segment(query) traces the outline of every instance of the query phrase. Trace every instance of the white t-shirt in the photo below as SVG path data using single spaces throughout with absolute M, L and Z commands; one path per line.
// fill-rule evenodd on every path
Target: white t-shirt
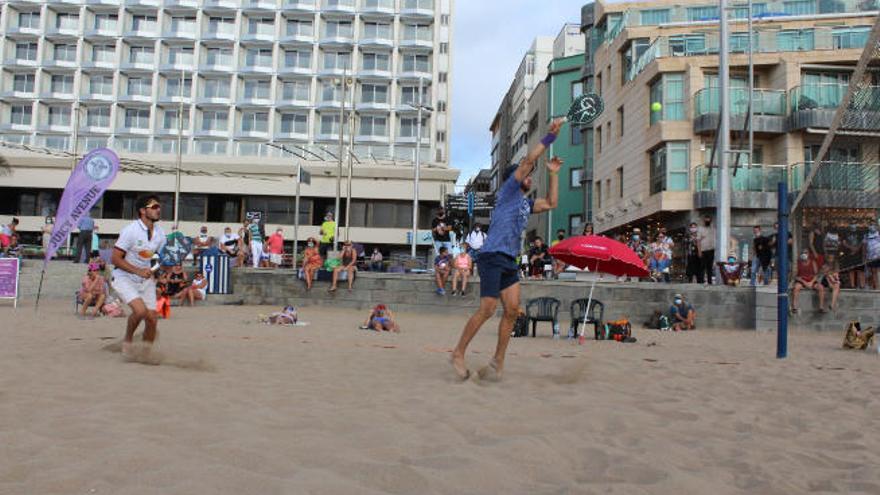
M 238 234 L 233 233 L 227 234 L 223 233 L 221 236 L 219 242 L 220 246 L 224 246 L 235 247 L 237 242 L 240 238 Z
M 701 226 L 698 227 L 698 236 L 700 244 L 700 250 L 705 251 L 714 250 L 716 243 L 716 231 L 714 225 L 709 227 Z
M 481 249 L 486 238 L 486 234 L 482 231 L 478 232 L 474 230 L 467 236 L 466 241 L 469 247 L 475 250 L 479 250 Z
M 126 261 L 137 268 L 150 268 L 152 258 L 165 246 L 167 240 L 163 230 L 159 226 L 154 224 L 152 234 L 148 239 L 147 228 L 142 221 L 138 219 L 122 229 L 116 242 L 115 247 L 124 251 Z M 139 281 L 144 281 L 142 277 L 117 268 L 113 272 L 114 277 L 126 276 Z

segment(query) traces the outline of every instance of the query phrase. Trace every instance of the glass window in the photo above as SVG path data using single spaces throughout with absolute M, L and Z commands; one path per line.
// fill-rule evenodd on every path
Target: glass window
M 780 51 L 806 51 L 814 49 L 814 33 L 812 29 L 805 29 L 803 30 L 782 30 L 777 33 L 777 46 Z
M 113 90 L 113 76 L 109 75 L 92 75 L 89 80 L 89 89 L 91 94 L 98 95 L 111 95 Z
M 363 37 L 373 39 L 392 39 L 392 29 L 391 24 L 382 22 L 365 22 L 364 24 Z
M 155 31 L 157 27 L 157 19 L 155 16 L 147 15 L 132 15 L 132 31 Z
M 748 19 L 748 6 L 734 6 L 730 18 L 735 19 Z M 752 3 L 752 14 L 753 18 L 761 17 L 767 14 L 767 3 Z
M 168 97 L 176 97 L 180 96 L 191 97 L 192 81 L 191 77 L 185 77 L 182 81 L 180 77 L 167 78 L 165 96 Z
M 256 79 L 244 79 L 244 97 L 250 99 L 266 99 L 270 98 L 271 87 L 270 80 Z
M 425 101 L 430 101 L 429 98 L 430 86 L 423 86 L 422 89 L 421 102 L 418 93 L 418 86 L 403 86 L 401 89 L 400 105 L 416 105 Z
M 311 58 L 312 52 L 309 50 L 285 50 L 284 55 L 284 66 L 290 68 L 311 69 Z
M 151 46 L 131 46 L 129 51 L 130 63 L 153 64 L 154 48 Z
M 33 92 L 35 85 L 35 75 L 31 73 L 25 74 L 19 74 L 21 73 L 13 75 L 13 90 L 17 92 Z
M 94 62 L 105 63 L 115 63 L 115 52 L 116 50 L 115 45 L 94 45 L 92 49 L 92 59 Z
M 394 8 L 394 0 L 363 0 L 365 9 L 388 8 Z
M 281 115 L 281 132 L 287 134 L 299 134 L 306 135 L 308 132 L 308 117 L 306 114 L 294 113 L 285 113 Z
M 649 106 L 650 114 L 650 123 L 653 124 L 662 120 L 685 120 L 684 101 L 684 73 L 666 73 L 651 85 Z M 661 103 L 661 109 L 655 112 L 652 107 L 655 102 Z
M 571 130 L 570 141 L 572 146 L 579 146 L 583 144 L 583 136 L 582 131 L 579 127 L 575 126 L 570 126 Z
M 180 194 L 179 199 L 179 206 L 180 210 L 178 218 L 182 221 L 186 221 L 205 222 L 207 215 L 207 196 L 202 194 Z
M 729 49 L 731 53 L 746 53 L 748 50 L 748 37 L 747 33 L 731 33 L 730 38 Z M 752 40 L 752 47 L 753 51 L 757 51 L 758 47 L 758 33 L 753 33 Z
M 35 61 L 37 58 L 37 43 L 16 43 L 15 54 L 16 59 L 21 60 Z
M 282 99 L 290 101 L 304 101 L 306 102 L 310 100 L 310 81 L 282 81 Z
M 335 38 L 349 38 L 353 37 L 353 26 L 351 21 L 326 21 L 324 37 Z
M 131 153 L 148 153 L 148 141 L 146 138 L 132 137 L 127 137 L 125 138 L 118 138 L 117 140 L 121 145 L 124 150 Z
M 263 35 L 274 36 L 275 32 L 275 27 L 274 18 L 252 18 L 248 20 L 248 34 L 255 35 Z
M 229 98 L 230 92 L 230 82 L 229 77 L 222 77 L 218 78 L 205 78 L 204 95 L 207 98 Z
M 582 187 L 581 181 L 583 173 L 583 168 L 571 168 L 569 176 L 569 187 L 574 189 Z
M 326 135 L 339 134 L 339 116 L 335 114 L 322 114 L 320 122 L 320 130 L 319 134 Z
M 18 27 L 28 29 L 39 29 L 40 25 L 40 15 L 39 10 L 35 12 L 20 12 L 18 15 Z
M 223 155 L 227 154 L 227 141 L 205 140 L 196 141 L 197 145 L 198 154 L 211 155 Z
M 232 60 L 232 48 L 221 48 L 215 47 L 213 48 L 208 48 L 206 52 L 206 64 L 209 65 L 231 66 Z
M 96 149 L 100 148 L 107 147 L 107 137 L 88 136 L 83 138 L 82 139 L 82 150 L 86 152 Z M 103 218 L 107 218 L 106 216 Z
M 189 128 L 189 113 L 186 107 L 183 110 L 183 117 L 182 122 L 179 123 L 178 116 L 180 112 L 180 108 L 174 107 L 176 108 L 169 108 L 164 110 L 163 115 L 163 129 L 170 130 L 177 130 L 181 128 L 185 130 Z
M 228 111 L 224 110 L 204 110 L 202 117 L 202 130 L 207 131 L 226 131 L 228 128 Z
M 388 104 L 388 85 L 382 84 L 361 84 L 361 102 L 363 103 Z
M 324 52 L 324 61 L 323 68 L 326 70 L 342 70 L 351 68 L 351 52 Z
M 662 191 L 683 191 L 688 189 L 688 175 L 689 165 L 688 142 L 670 142 L 650 153 L 650 191 L 652 195 Z
M 74 76 L 66 74 L 62 75 L 56 74 L 51 76 L 51 91 L 54 93 L 63 93 L 72 94 L 73 92 Z
M 94 21 L 94 29 L 98 30 L 115 31 L 117 27 L 118 21 L 118 14 L 99 13 L 95 14 Z
M 63 135 L 58 136 L 47 136 L 43 137 L 44 142 L 44 146 L 48 148 L 60 150 L 65 150 L 65 151 L 70 149 L 70 143 L 69 136 Z
M 705 41 L 705 34 L 686 34 L 680 35 L 670 36 L 668 40 L 670 53 L 674 56 L 685 56 L 708 53 Z
M 314 28 L 312 20 L 288 19 L 286 25 L 286 36 L 299 36 L 310 37 L 314 35 Z
M 791 0 L 783 2 L 783 13 L 790 15 L 812 15 L 816 13 L 816 0 Z
M 208 34 L 221 34 L 234 35 L 234 18 L 216 17 L 210 17 L 208 21 Z
M 244 132 L 268 132 L 268 113 L 259 111 L 247 111 L 242 113 L 242 119 L 241 130 Z
M 854 26 L 850 27 L 834 28 L 832 31 L 832 41 L 834 49 L 859 48 L 863 48 L 867 43 L 871 28 L 870 26 Z
M 719 17 L 719 11 L 717 6 L 700 6 L 696 7 L 687 7 L 687 18 L 689 22 L 702 21 L 717 20 Z
M 58 13 L 56 17 L 55 27 L 58 29 L 74 30 L 78 29 L 79 23 L 79 18 L 78 14 L 70 13 Z
M 341 98 L 341 85 L 337 83 L 330 81 L 325 81 L 322 83 L 321 100 L 323 102 L 338 102 Z
M 124 126 L 128 128 L 139 129 L 149 129 L 150 109 L 130 108 L 125 109 Z
M 15 105 L 11 107 L 10 123 L 18 125 L 31 125 L 33 113 L 32 105 L 27 104 L 25 105 Z
M 49 120 L 49 126 L 70 126 L 71 110 L 70 106 L 50 106 L 48 110 Z
M 669 23 L 669 17 L 670 13 L 669 9 L 648 9 L 640 11 L 640 20 L 641 25 L 656 25 Z
M 387 53 L 362 53 L 361 57 L 362 61 L 362 70 L 369 71 L 390 71 L 390 55 Z
M 428 41 L 433 41 L 433 29 L 431 25 L 403 24 L 403 39 L 413 41 L 413 40 Z
M 414 9 L 433 10 L 433 0 L 404 0 L 404 9 Z
M 76 62 L 76 44 L 56 44 L 54 47 L 54 51 L 53 53 L 55 61 Z
M 152 77 L 130 77 L 127 82 L 127 94 L 135 96 L 151 96 L 152 92 Z
M 172 32 L 181 33 L 187 33 L 191 34 L 195 32 L 196 21 L 196 17 L 178 16 L 172 16 L 170 25 Z
M 359 135 L 364 136 L 387 137 L 387 117 L 383 116 L 362 116 L 360 119 L 360 130 Z
M 110 117 L 111 111 L 110 107 L 104 106 L 102 107 L 88 107 L 86 114 L 86 125 L 90 127 L 95 127 L 110 128 Z
M 399 137 L 404 138 L 416 138 L 418 133 L 417 118 L 415 117 L 400 117 Z M 421 124 L 422 137 L 430 135 L 430 130 L 427 125 L 427 118 L 423 116 Z
M 582 81 L 576 81 L 571 83 L 571 96 L 572 100 L 584 94 L 584 86 Z
M 194 63 L 194 48 L 191 46 L 170 46 L 168 52 L 168 57 L 167 62 L 170 64 L 178 64 L 190 66 Z
M 249 48 L 246 52 L 245 62 L 248 67 L 272 67 L 272 49 L 261 49 Z
M 430 63 L 428 55 L 416 54 L 404 54 L 402 57 L 402 72 L 430 72 L 431 70 Z

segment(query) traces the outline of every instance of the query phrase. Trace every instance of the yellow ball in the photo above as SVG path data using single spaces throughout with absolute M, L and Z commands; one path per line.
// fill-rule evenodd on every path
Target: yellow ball
M 662 110 L 662 104 L 659 102 L 653 102 L 651 105 L 651 110 L 654 112 L 658 112 Z

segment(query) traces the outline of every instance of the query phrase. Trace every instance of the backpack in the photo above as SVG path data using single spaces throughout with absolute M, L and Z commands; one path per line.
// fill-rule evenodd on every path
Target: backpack
M 596 340 L 601 340 L 605 339 L 610 340 L 614 340 L 619 342 L 630 341 L 634 341 L 634 339 L 631 340 L 632 330 L 631 325 L 628 319 L 624 318 L 616 321 L 607 322 L 602 328 L 596 330 L 595 335 Z
M 671 326 L 669 318 L 667 315 L 660 315 L 658 323 L 658 325 L 656 328 L 662 331 L 667 331 L 671 330 Z
M 652 314 L 652 315 L 645 323 L 645 327 L 651 329 L 660 329 L 660 319 L 662 315 L 662 311 L 656 310 Z
M 523 312 L 517 318 L 512 331 L 512 337 L 528 337 L 528 320 L 527 316 Z

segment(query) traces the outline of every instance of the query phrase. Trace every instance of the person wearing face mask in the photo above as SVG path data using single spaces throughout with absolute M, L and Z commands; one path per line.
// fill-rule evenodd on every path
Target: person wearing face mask
M 757 225 L 753 227 L 753 247 L 751 267 L 751 285 L 755 286 L 758 282 L 758 274 L 762 275 L 764 285 L 769 285 L 772 277 L 771 265 L 772 255 L 772 250 L 770 246 L 770 239 L 762 234 L 761 226 Z
M 804 289 L 812 289 L 817 291 L 819 299 L 819 313 L 825 313 L 825 289 L 819 281 L 819 268 L 816 258 L 809 249 L 804 249 L 801 253 L 797 261 L 797 269 L 791 303 L 791 314 L 798 314 L 799 296 L 800 292 Z
M 370 260 L 370 271 L 375 271 L 377 272 L 384 271 L 383 256 L 378 247 L 374 247 Z
M 688 232 L 685 238 L 684 244 L 684 248 L 686 259 L 686 275 L 688 283 L 695 282 L 701 284 L 703 283 L 702 255 L 699 242 L 697 225 L 695 222 L 691 222 L 688 228 Z
M 220 252 L 230 257 L 238 257 L 240 250 L 240 236 L 232 231 L 230 227 L 226 227 L 218 242 Z
M 863 243 L 864 263 L 867 263 L 868 276 L 874 290 L 880 290 L 880 233 L 878 233 L 877 224 L 872 221 L 868 228 L 868 232 L 865 236 Z
M 632 231 L 628 245 L 629 248 L 638 255 L 647 266 L 650 260 L 650 251 L 645 241 L 642 237 L 640 228 L 636 227 Z
M 863 240 L 861 235 L 855 222 L 851 222 L 848 226 L 841 242 L 841 250 L 843 253 L 841 260 L 841 265 L 845 268 L 850 288 L 856 288 L 863 289 L 865 285 L 865 274 L 863 268 Z
M 726 262 L 718 262 L 719 273 L 721 281 L 724 285 L 737 286 L 739 285 L 742 274 L 744 263 L 738 261 L 735 252 L 731 252 Z
M 196 266 L 202 253 L 212 247 L 214 243 L 214 238 L 208 235 L 208 229 L 205 225 L 200 228 L 199 235 L 194 238 L 192 251 L 193 255 L 193 265 Z
M 483 230 L 481 224 L 475 222 L 473 229 L 464 240 L 468 246 L 468 253 L 472 259 L 476 259 L 480 252 L 486 239 L 487 235 Z
M 323 266 L 323 260 L 320 254 L 318 243 L 314 237 L 310 237 L 307 241 L 306 248 L 303 253 L 303 274 L 306 284 L 307 290 L 311 290 L 313 282 L 319 269 Z
M 691 304 L 687 302 L 681 294 L 675 294 L 673 304 L 670 309 L 670 320 L 673 325 L 673 330 L 677 331 L 688 330 L 696 330 L 695 322 L 696 314 L 695 310 Z
M 442 206 L 437 211 L 436 215 L 432 220 L 432 231 L 433 241 L 435 249 L 435 252 L 438 256 L 441 248 L 445 247 L 450 253 L 454 247 L 450 235 L 452 228 L 446 215 L 445 210 Z
M 706 283 L 710 285 L 713 283 L 716 234 L 715 228 L 712 224 L 712 218 L 708 215 L 704 215 L 703 220 L 703 225 L 698 228 L 698 237 L 701 250 L 702 267 L 704 274 Z

